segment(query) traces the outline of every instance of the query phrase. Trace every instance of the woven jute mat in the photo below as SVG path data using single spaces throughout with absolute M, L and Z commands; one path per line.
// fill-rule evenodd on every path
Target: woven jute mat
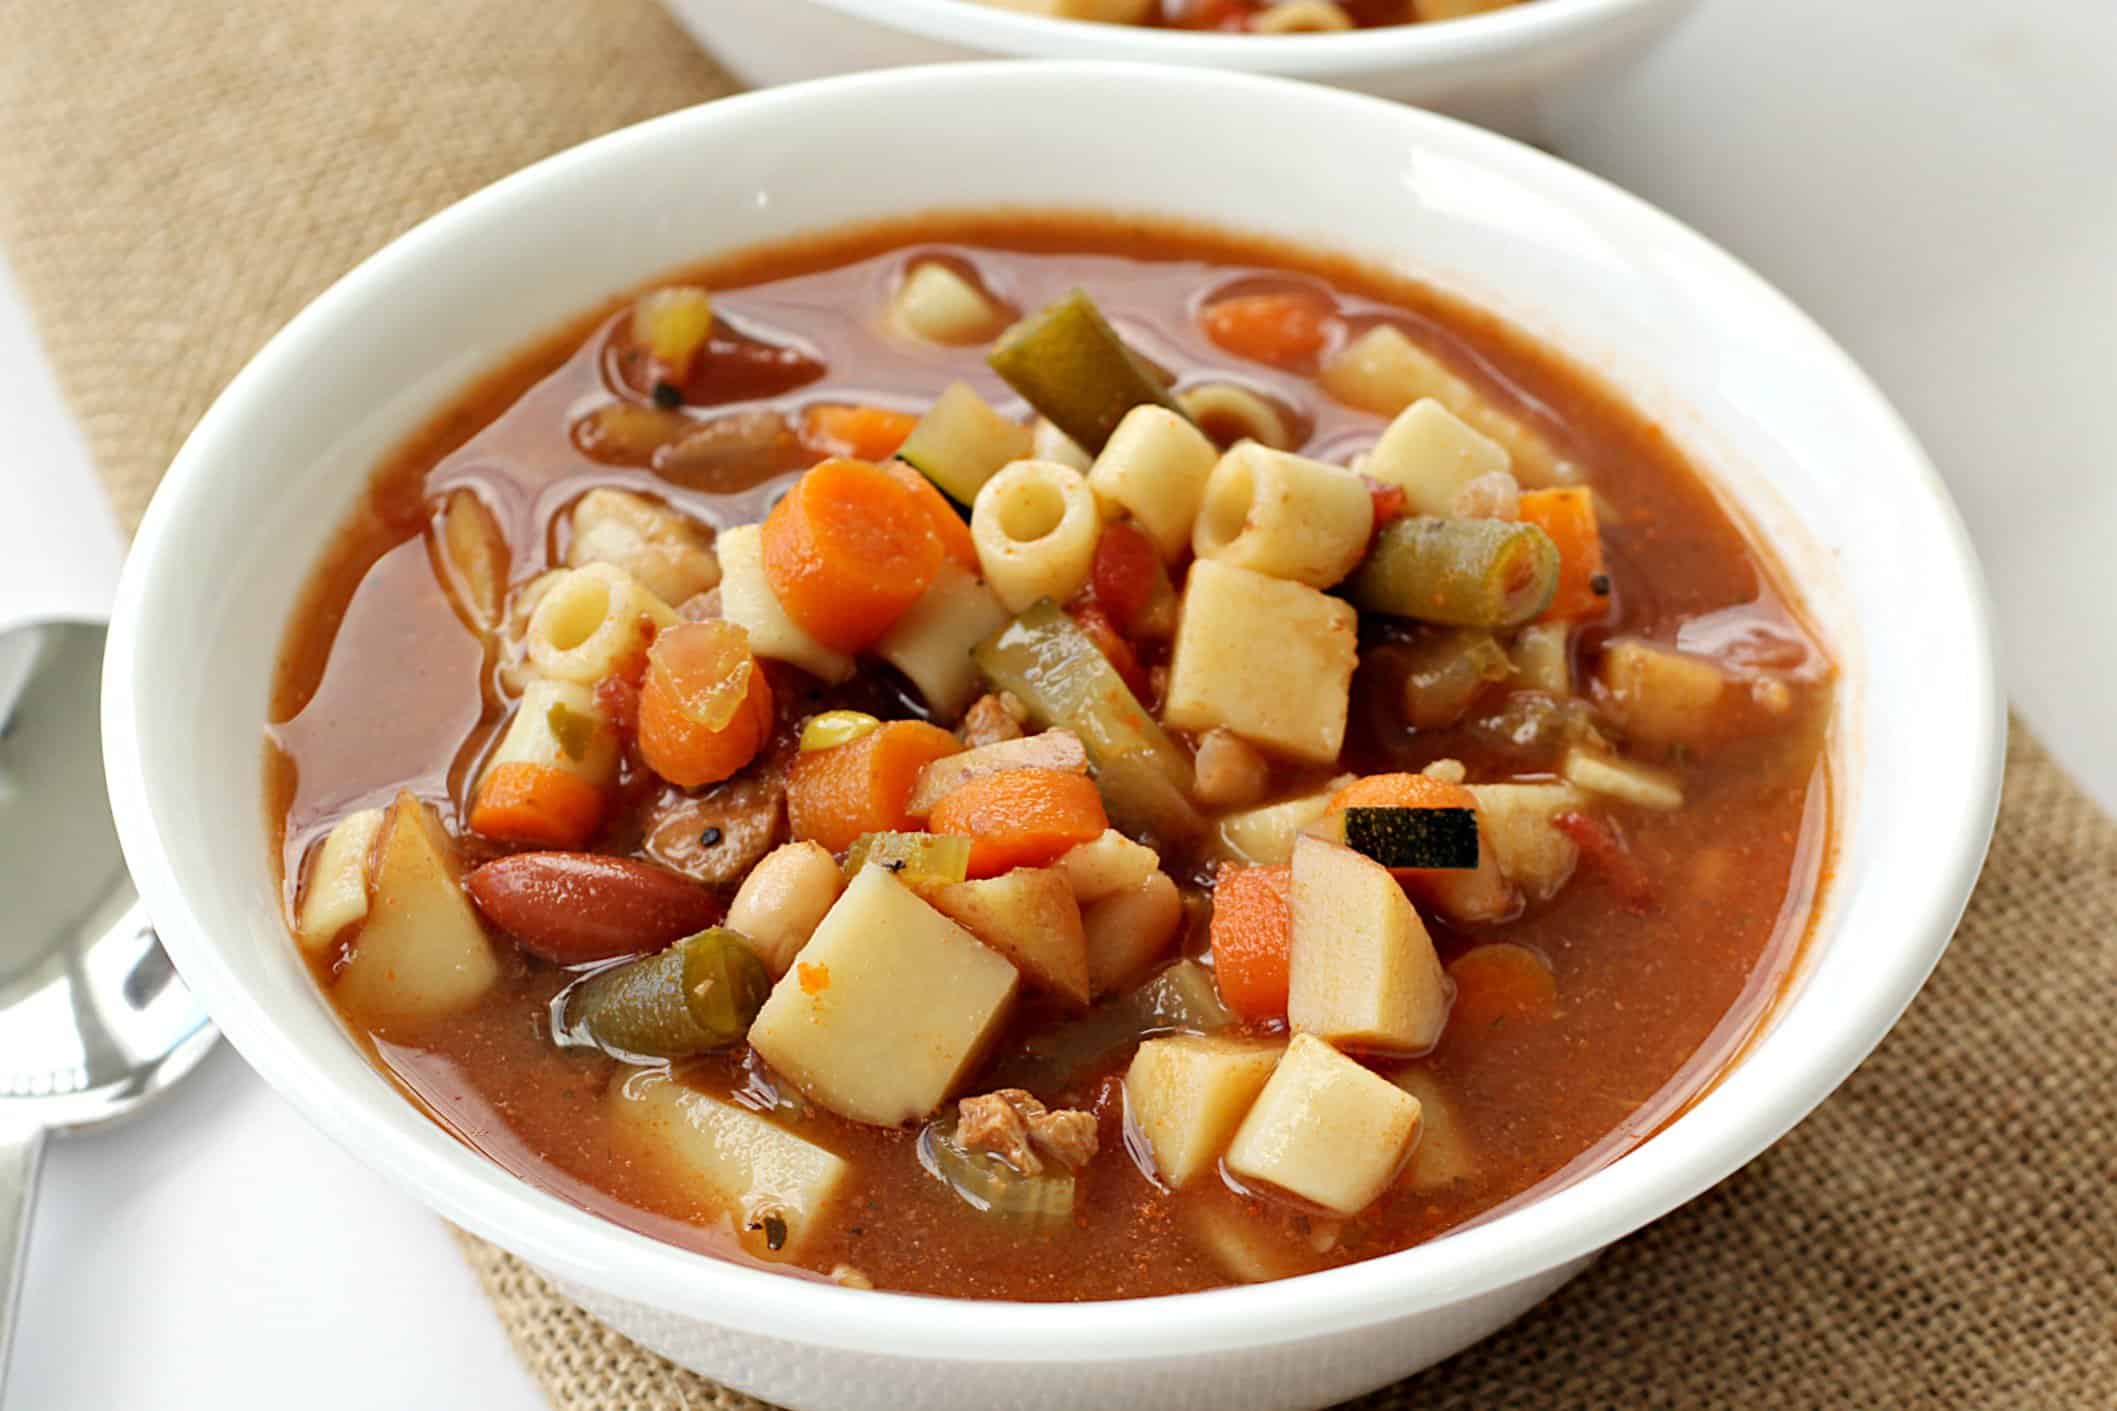
M 2117 998 L 2117 831 L 2017 727 L 1993 857 L 1950 954 L 1900 1027 L 1843 1090 L 1769 1154 L 1678 1213 L 1615 1247 L 1587 1274 L 1514 1328 L 1433 1371 L 1362 1400 L 1360 1408 L 1739 1408 L 1897 1407 L 2109 1408 L 2117 1404 L 2117 1053 L 2108 1016 Z M 0 237 L 122 519 L 134 524 L 165 464 L 210 399 L 269 334 L 331 280 L 419 217 L 531 160 L 633 120 L 725 93 L 731 85 L 648 0 L 332 0 L 324 5 L 253 0 L 0 0 Z M 559 1411 L 668 1411 L 759 1406 L 637 1348 L 593 1321 L 510 1255 L 466 1237 L 465 1248 L 512 1340 Z

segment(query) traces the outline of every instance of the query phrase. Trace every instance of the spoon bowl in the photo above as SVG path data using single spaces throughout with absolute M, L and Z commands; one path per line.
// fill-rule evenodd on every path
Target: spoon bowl
M 0 636 L 0 1146 L 0 1386 L 13 1323 L 43 1141 L 49 1131 L 79 1129 L 123 1117 L 189 1072 L 213 1045 L 217 1033 L 162 951 L 126 870 L 107 802 L 98 724 L 99 681 L 105 633 L 100 623 L 31 624 Z

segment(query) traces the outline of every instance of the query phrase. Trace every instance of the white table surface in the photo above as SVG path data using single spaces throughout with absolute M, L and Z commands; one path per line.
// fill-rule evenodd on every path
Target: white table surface
M 2117 7 L 2104 0 L 1861 0 L 1715 0 L 1646 69 L 1555 135 L 1558 149 L 1694 222 L 1788 290 L 1863 361 L 1922 435 L 1962 505 L 1992 581 L 2013 700 L 2107 806 L 2117 807 L 2117 634 L 2108 569 L 2117 552 L 2117 162 Z M 541 1404 L 440 1223 L 313 1132 L 224 1048 L 162 1107 L 121 1130 L 54 1142 L 48 1157 L 7 1406 L 25 1411 L 160 1411 L 447 1407 L 532 1411 Z M 61 577 L 38 591 L 43 601 L 90 607 L 105 597 L 118 542 L 89 487 L 84 456 L 3 269 L 0 273 L 0 480 L 0 620 L 27 607 L 22 565 L 48 562 Z M 52 516 L 77 527 L 53 536 Z

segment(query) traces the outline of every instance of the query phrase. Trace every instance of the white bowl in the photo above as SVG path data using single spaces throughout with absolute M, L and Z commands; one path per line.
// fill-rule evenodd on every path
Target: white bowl
M 1614 1240 L 1691 1198 L 1757 1154 L 1829 1093 L 1886 1031 L 1941 953 L 1978 870 L 1995 806 L 2003 734 L 1981 581 L 1960 523 L 1924 456 L 1876 390 L 1811 322 L 1727 255 L 1638 201 L 1552 158 L 1450 120 L 1326 89 L 1199 69 L 996 63 L 881 73 L 727 100 L 622 131 L 521 172 L 414 229 L 331 288 L 262 350 L 203 419 L 162 482 L 127 563 L 108 652 L 103 715 L 111 794 L 127 858 L 170 952 L 240 1052 L 323 1130 L 454 1222 L 516 1251 L 647 1346 L 753 1393 L 801 1408 L 1294 1408 L 1350 1396 L 1433 1362 L 1520 1314 Z M 1801 975 L 1762 1036 L 1716 1088 L 1638 1150 L 1544 1199 L 1413 1250 L 1290 1281 L 1147 1301 L 1055 1306 L 934 1300 L 840 1289 L 710 1260 L 617 1227 L 508 1176 L 421 1116 L 362 1058 L 318 993 L 284 931 L 264 823 L 261 736 L 269 678 L 295 594 L 380 458 L 467 379 L 599 298 L 712 252 L 873 217 L 969 203 L 1100 207 L 1178 215 L 1349 252 L 1461 291 L 1604 371 L 1714 469 L 1725 494 L 1792 570 L 1845 671 L 1833 736 L 1839 823 L 1834 874 Z M 1070 140 L 1023 161 L 1061 110 Z
M 1612 80 L 1672 28 L 1696 0 L 1543 0 L 1464 19 L 1337 34 L 1279 36 L 1189 32 L 1034 17 L 959 0 L 663 0 L 675 16 L 744 83 L 760 86 L 894 66 L 979 58 L 1032 58 L 1176 63 L 1306 79 L 1426 106 L 1524 137 L 1538 132 L 1547 102 Z

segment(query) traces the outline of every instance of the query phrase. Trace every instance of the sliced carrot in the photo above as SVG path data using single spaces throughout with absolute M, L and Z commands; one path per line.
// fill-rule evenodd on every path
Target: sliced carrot
M 1479 945 L 1460 956 L 1446 968 L 1457 989 L 1447 1029 L 1452 1037 L 1483 1035 L 1504 1024 L 1544 1022 L 1555 1015 L 1557 1007 L 1557 984 L 1551 968 L 1540 954 L 1522 945 L 1502 942 Z
M 1234 296 L 1211 303 L 1202 310 L 1199 321 L 1210 339 L 1226 351 L 1256 361 L 1282 366 L 1302 363 L 1318 355 L 1327 343 L 1333 310 L 1321 296 L 1302 293 L 1263 293 Z
M 1215 974 L 1222 998 L 1234 1012 L 1247 1021 L 1258 1022 L 1285 1018 L 1288 1005 L 1292 924 L 1289 866 L 1245 867 L 1230 865 L 1221 868 L 1214 890 L 1210 934 Z
M 680 624 L 661 632 L 648 653 L 648 667 L 639 694 L 637 713 L 638 742 L 643 760 L 656 774 L 681 788 L 693 788 L 727 779 L 750 763 L 769 736 L 774 722 L 774 700 L 764 672 L 748 648 L 747 635 L 739 625 L 723 620 Z
M 812 467 L 774 507 L 762 527 L 763 568 L 779 602 L 793 620 L 819 642 L 838 651 L 856 652 L 872 644 L 927 589 L 947 554 L 924 505 L 904 484 L 877 466 L 857 460 L 832 459 Z
M 804 415 L 801 440 L 821 455 L 850 458 L 879 463 L 892 457 L 919 422 L 918 415 L 877 407 L 854 405 L 821 405 L 808 408 Z
M 894 720 L 847 743 L 797 755 L 787 777 L 787 805 L 793 837 L 818 842 L 833 853 L 849 849 L 862 833 L 913 830 L 919 826 L 906 810 L 921 771 L 932 761 L 961 751 L 963 745 L 952 733 L 923 722 Z
M 1362 777 L 1341 788 L 1329 801 L 1329 810 L 1333 812 L 1355 807 L 1476 808 L 1476 797 L 1464 786 L 1416 773 L 1391 773 Z
M 1027 767 L 973 778 L 941 798 L 929 813 L 928 826 L 933 833 L 967 836 L 973 840 L 968 874 L 973 878 L 994 877 L 1017 867 L 1047 866 L 1073 847 L 1100 837 L 1109 825 L 1102 798 L 1093 781 L 1078 773 Z
M 981 572 L 980 561 L 968 525 L 947 498 L 924 476 L 904 462 L 891 460 L 883 467 L 891 476 L 905 486 L 923 507 L 929 522 L 949 558 L 974 575 Z
M 1572 621 L 1602 617 L 1610 603 L 1603 551 L 1592 491 L 1574 487 L 1526 491 L 1520 496 L 1519 514 L 1522 521 L 1542 528 L 1560 550 L 1560 572 L 1555 595 L 1539 621 Z M 1599 579 L 1604 591 L 1595 591 Z
M 596 832 L 607 804 L 602 790 L 578 775 L 559 767 L 517 760 L 492 766 L 480 783 L 468 821 L 471 830 L 494 840 L 569 851 L 581 848 Z

